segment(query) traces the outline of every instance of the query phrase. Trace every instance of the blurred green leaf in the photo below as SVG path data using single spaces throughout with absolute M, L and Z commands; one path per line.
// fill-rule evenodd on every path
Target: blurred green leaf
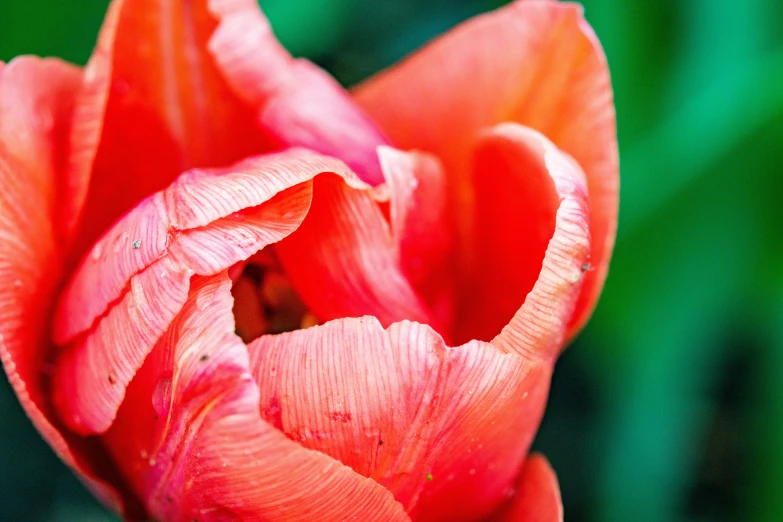
M 699 177 L 713 175 L 723 161 L 731 154 L 742 154 L 738 147 L 757 131 L 783 114 L 783 51 L 766 58 L 758 59 L 753 63 L 726 71 L 710 83 L 700 92 L 687 100 L 681 108 L 669 117 L 648 137 L 634 147 L 628 147 L 622 157 L 623 187 L 621 196 L 622 214 L 619 232 L 622 238 L 633 233 L 641 222 L 652 219 L 666 201 L 677 195 Z
M 758 310 L 759 330 L 766 333 L 770 342 L 765 353 L 763 368 L 757 387 L 761 398 L 759 407 L 753 411 L 753 419 L 750 429 L 755 434 L 753 459 L 750 464 L 754 470 L 754 480 L 742 485 L 742 493 L 747 497 L 748 519 L 759 522 L 779 522 L 783 509 L 783 497 L 780 493 L 783 489 L 783 276 L 780 276 L 765 293 L 769 299 L 762 302 L 767 305 Z
M 754 217 L 742 211 L 755 201 L 752 188 L 741 183 L 741 169 L 724 170 L 719 177 L 701 182 L 693 194 L 684 194 L 665 208 L 655 221 L 620 244 L 593 331 L 603 342 L 592 346 L 592 356 L 608 362 L 603 382 L 612 398 L 604 433 L 610 448 L 604 468 L 598 473 L 602 478 L 599 519 L 607 522 L 633 520 L 636 513 L 645 512 L 645 521 L 677 521 L 685 485 L 693 478 L 695 458 L 711 408 L 706 400 L 723 356 L 720 339 L 738 289 L 753 279 L 748 267 L 752 266 L 760 231 Z
M 86 63 L 94 45 L 107 3 L 107 0 L 81 0 L 75 9 L 75 4 L 68 2 L 55 2 L 51 0 L 32 0 L 16 1 L 11 0 L 0 2 L 0 60 L 8 61 L 16 55 L 31 54 L 42 56 L 57 56 L 78 64 Z
M 315 58 L 334 52 L 343 38 L 348 27 L 355 22 L 354 15 L 357 0 L 259 0 L 260 4 L 271 23 L 276 35 L 284 46 L 294 55 Z

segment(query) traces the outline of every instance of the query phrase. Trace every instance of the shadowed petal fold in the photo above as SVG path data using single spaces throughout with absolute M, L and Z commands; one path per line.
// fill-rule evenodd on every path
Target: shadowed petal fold
M 433 153 L 443 160 L 452 183 L 450 188 L 455 201 L 462 202 L 471 198 L 470 170 L 472 146 L 477 137 L 488 129 L 504 122 L 515 122 L 539 131 L 578 163 L 585 172 L 590 195 L 592 247 L 583 289 L 569 325 L 569 338 L 584 324 L 592 311 L 605 279 L 616 232 L 618 204 L 618 156 L 611 86 L 606 59 L 595 34 L 584 19 L 580 5 L 544 0 L 518 0 L 505 8 L 473 19 L 430 44 L 410 58 L 369 80 L 355 91 L 356 99 L 398 147 L 418 149 Z
M 57 172 L 64 162 L 68 122 L 81 75 L 77 69 L 58 60 L 21 57 L 6 65 L 0 62 L 0 209 L 0 359 L 11 384 L 28 416 L 41 434 L 63 461 L 70 466 L 100 499 L 121 512 L 131 514 L 136 507 L 128 504 L 109 483 L 119 484 L 94 441 L 85 441 L 68 435 L 56 419 L 47 395 L 45 368 L 51 357 L 48 322 L 51 318 L 55 290 L 62 275 L 62 254 L 56 216 L 69 193 L 60 187 Z
M 530 359 L 502 353 L 488 343 L 474 342 L 451 349 L 431 327 L 406 321 L 394 324 L 385 330 L 374 317 L 338 320 L 304 330 L 273 336 L 263 336 L 249 345 L 251 370 L 260 387 L 262 416 L 296 442 L 340 460 L 360 474 L 370 477 L 389 489 L 415 519 L 445 521 L 476 520 L 491 513 L 513 483 L 540 420 L 548 389 L 552 362 L 542 359 Z
M 130 477 L 138 494 L 145 499 L 153 516 L 161 520 L 205 520 L 326 521 L 361 520 L 382 522 L 411 520 L 388 491 L 372 480 L 363 477 L 326 455 L 305 448 L 289 439 L 262 418 L 259 411 L 259 389 L 248 370 L 248 349 L 234 333 L 230 279 L 225 272 L 215 276 L 195 278 L 185 305 L 131 384 L 116 423 L 103 438 L 113 455 Z
M 191 277 L 195 274 L 210 275 L 226 269 L 285 237 L 298 228 L 310 208 L 314 176 L 325 172 L 338 174 L 342 181 L 358 188 L 367 188 L 342 162 L 299 149 L 283 153 L 252 158 L 223 169 L 193 170 L 182 175 L 167 189 L 148 198 L 125 216 L 95 244 L 85 257 L 63 293 L 54 324 L 54 338 L 63 349 L 57 364 L 53 385 L 59 410 L 67 424 L 79 433 L 99 433 L 108 428 L 122 400 L 127 385 L 155 343 L 185 302 Z

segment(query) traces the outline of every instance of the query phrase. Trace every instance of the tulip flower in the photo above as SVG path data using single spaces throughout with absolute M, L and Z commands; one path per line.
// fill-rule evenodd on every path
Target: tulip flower
M 544 409 L 555 359 L 594 309 L 606 275 L 616 230 L 618 169 L 613 100 L 605 56 L 577 4 L 524 0 L 469 21 L 349 93 L 315 65 L 291 57 L 277 42 L 255 0 L 113 0 L 92 57 L 83 70 L 55 59 L 20 57 L 0 67 L 0 348 L 5 372 L 28 415 L 48 443 L 98 497 L 129 520 L 400 521 L 562 521 L 558 481 L 544 458 L 528 452 Z

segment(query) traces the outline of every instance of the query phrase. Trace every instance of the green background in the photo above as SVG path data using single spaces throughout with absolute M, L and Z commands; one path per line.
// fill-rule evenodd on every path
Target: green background
M 567 520 L 607 522 L 646 521 L 782 521 L 783 515 L 783 179 L 783 3 L 779 0 L 590 0 L 582 3 L 608 54 L 615 89 L 622 165 L 621 218 L 617 248 L 606 289 L 591 324 L 557 364 L 549 408 L 535 446 L 550 458 L 561 480 Z M 464 19 L 504 3 L 485 0 L 261 0 L 279 36 L 293 53 L 313 58 L 349 86 Z M 48 449 L 25 418 L 5 379 L 0 384 L 0 521 L 78 520 L 113 521 Z M 0 60 L 24 53 L 55 55 L 83 64 L 88 57 L 105 9 L 106 1 L 0 0 Z

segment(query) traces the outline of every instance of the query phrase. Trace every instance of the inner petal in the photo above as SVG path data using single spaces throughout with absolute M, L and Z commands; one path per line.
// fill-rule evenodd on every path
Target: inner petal
M 322 321 L 348 317 L 375 316 L 384 326 L 406 319 L 432 325 L 435 320 L 401 268 L 399 245 L 378 203 L 384 196 L 377 192 L 352 190 L 333 176 L 325 175 L 314 180 L 314 195 L 312 205 L 302 225 L 292 234 L 274 246 L 275 252 L 286 274 L 308 308 Z
M 444 332 L 439 317 L 432 313 L 408 276 L 402 256 L 399 236 L 387 217 L 385 189 L 358 191 L 346 186 L 339 177 L 326 174 L 313 180 L 313 199 L 306 218 L 295 232 L 275 245 L 271 245 L 245 263 L 232 269 L 235 281 L 232 292 L 235 299 L 234 315 L 237 322 L 237 333 L 247 342 L 264 335 L 291 331 L 338 318 L 372 316 L 387 326 L 400 320 L 411 320 L 430 325 Z
M 523 140 L 495 139 L 492 128 L 475 143 L 469 191 L 461 194 L 452 177 L 432 155 L 416 152 L 401 152 L 384 146 L 378 150 L 386 182 L 380 190 L 360 192 L 352 191 L 328 175 L 314 181 L 315 197 L 307 217 L 297 231 L 273 247 L 279 268 L 308 310 L 322 322 L 345 317 L 375 316 L 385 326 L 406 319 L 430 325 L 451 344 L 458 345 L 475 339 L 489 341 L 499 334 L 522 306 L 541 273 L 544 256 L 555 229 L 555 219 L 560 200 L 552 175 L 540 149 Z M 250 333 L 241 333 L 248 340 L 277 330 L 256 321 L 256 325 L 245 324 Z M 237 292 L 248 295 L 260 290 L 244 278 L 237 282 Z M 300 322 L 302 312 L 295 312 L 294 323 Z

